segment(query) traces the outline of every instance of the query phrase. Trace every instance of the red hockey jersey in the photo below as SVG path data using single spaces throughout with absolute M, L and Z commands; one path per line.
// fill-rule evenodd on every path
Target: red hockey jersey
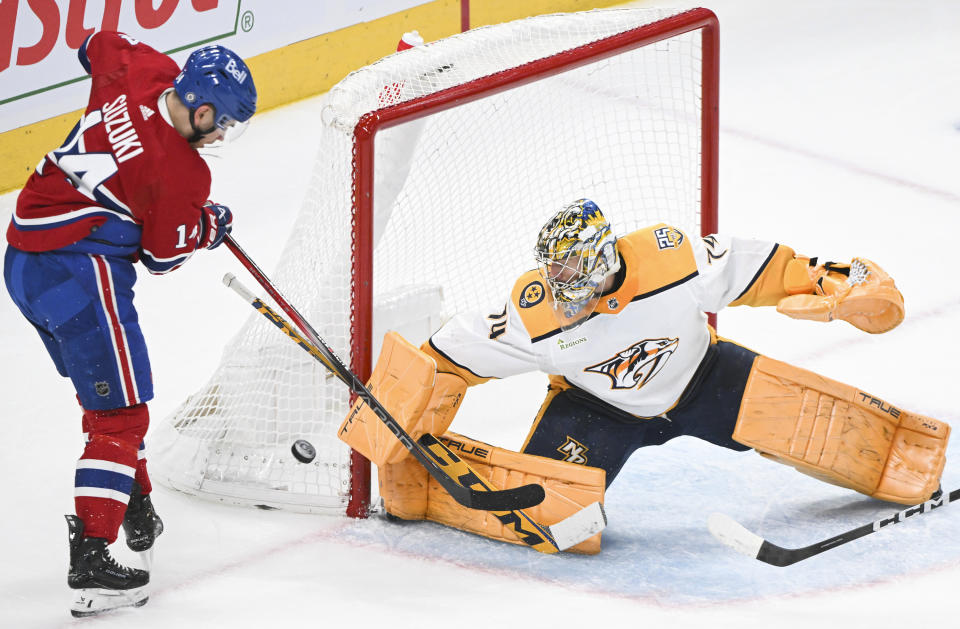
M 112 32 L 99 32 L 90 36 L 77 53 L 92 81 L 89 102 L 85 112 L 62 146 L 45 155 L 23 189 L 6 236 L 10 245 L 25 251 L 67 250 L 138 257 L 152 273 L 168 273 L 183 264 L 197 248 L 202 231 L 201 208 L 209 193 L 211 179 L 209 168 L 193 147 L 171 125 L 164 98 L 167 91 L 180 71 L 173 59 L 126 35 Z

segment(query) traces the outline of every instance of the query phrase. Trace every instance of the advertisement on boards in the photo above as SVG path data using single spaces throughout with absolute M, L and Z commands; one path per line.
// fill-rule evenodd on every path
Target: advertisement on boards
M 362 3 L 303 0 L 0 0 L 0 133 L 84 107 L 89 88 L 86 76 L 75 54 L 87 36 L 98 30 L 117 30 L 128 34 L 173 57 L 180 64 L 192 49 L 214 42 L 230 47 L 245 58 L 283 47 L 292 43 L 379 18 L 423 4 L 431 0 L 366 0 Z

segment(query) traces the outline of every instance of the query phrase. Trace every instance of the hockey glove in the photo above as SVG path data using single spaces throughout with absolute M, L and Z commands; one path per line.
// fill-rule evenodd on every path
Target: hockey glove
M 208 200 L 202 209 L 203 213 L 201 219 L 202 231 L 199 246 L 209 249 L 214 249 L 221 244 L 226 235 L 232 231 L 232 213 L 229 208 Z
M 793 318 L 819 321 L 844 320 L 858 328 L 870 333 L 881 333 L 891 330 L 901 323 L 904 317 L 904 301 L 892 278 L 872 261 L 862 258 L 854 258 L 850 264 L 827 262 L 818 266 L 814 257 L 802 272 L 796 267 L 789 269 L 785 279 L 785 289 L 791 295 L 780 300 L 777 306 L 778 311 Z

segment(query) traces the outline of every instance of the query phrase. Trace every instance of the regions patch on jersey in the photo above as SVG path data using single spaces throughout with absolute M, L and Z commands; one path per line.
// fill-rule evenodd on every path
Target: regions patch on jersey
M 683 233 L 675 228 L 669 226 L 665 226 L 654 231 L 657 245 L 660 250 L 669 249 L 676 249 L 683 243 L 684 237 Z
M 611 381 L 611 389 L 624 389 L 641 388 L 661 371 L 669 358 L 678 346 L 679 340 L 675 338 L 659 338 L 657 339 L 646 339 L 636 343 L 607 360 L 584 369 L 584 371 L 598 373 L 608 376 Z
M 520 308 L 530 308 L 540 303 L 545 298 L 545 289 L 543 283 L 539 281 L 535 281 L 526 285 L 522 291 L 519 301 Z

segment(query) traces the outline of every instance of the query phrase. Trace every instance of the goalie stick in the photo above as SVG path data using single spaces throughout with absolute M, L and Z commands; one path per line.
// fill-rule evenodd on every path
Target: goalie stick
M 921 504 L 909 507 L 890 516 L 850 530 L 830 538 L 805 547 L 790 549 L 779 546 L 750 531 L 728 516 L 714 512 L 708 519 L 708 527 L 712 535 L 726 545 L 741 553 L 774 566 L 785 567 L 878 531 L 890 525 L 898 523 L 917 515 L 921 515 L 960 499 L 960 488 L 935 499 L 929 500 Z
M 594 502 L 556 523 L 548 526 L 539 523 L 522 509 L 503 511 L 491 510 L 491 514 L 514 533 L 520 541 L 541 553 L 551 554 L 563 551 L 591 537 L 605 528 L 607 520 L 602 505 L 598 502 Z M 452 452 L 432 434 L 426 433 L 418 441 L 435 456 L 444 457 Z M 497 490 L 482 476 L 472 470 L 481 485 L 491 491 Z
M 502 490 L 490 490 L 466 462 L 437 441 L 444 452 L 444 456 L 438 456 L 433 448 L 428 449 L 413 440 L 363 384 L 322 341 L 315 344 L 306 339 L 284 319 L 241 284 L 234 275 L 227 273 L 223 281 L 301 347 L 327 368 L 361 398 L 398 439 L 457 502 L 468 508 L 491 511 L 506 511 L 531 507 L 543 501 L 545 493 L 541 485 L 533 484 Z M 262 273 L 255 275 L 262 285 L 270 283 Z M 240 249 L 230 248 L 236 254 L 245 256 Z M 298 315 L 308 331 L 313 329 Z M 280 295 L 275 289 L 270 289 L 271 295 Z M 228 237 L 228 244 L 236 244 Z M 318 342 L 320 337 L 313 332 Z M 483 489 L 474 489 L 477 484 Z
M 469 486 L 467 497 L 458 495 L 463 493 L 462 481 L 451 487 L 437 476 L 439 482 L 462 506 L 491 511 L 496 518 L 515 533 L 520 540 L 540 552 L 551 553 L 565 550 L 605 529 L 607 520 L 602 506 L 598 501 L 589 505 L 560 521 L 548 526 L 540 524 L 521 509 L 540 503 L 544 499 L 543 487 L 533 484 L 507 490 L 497 490 L 432 435 L 428 433 L 420 438 L 419 443 L 425 451 L 437 458 L 439 465 L 450 467 L 452 478 L 474 480 L 473 485 L 482 485 L 486 491 L 478 491 Z M 356 383 L 365 390 L 364 386 L 325 345 L 319 335 L 309 323 L 279 292 L 267 277 L 228 233 L 225 240 L 228 248 L 310 339 L 319 353 L 326 352 L 339 369 L 333 367 L 305 345 L 300 345 L 326 366 L 335 375 L 357 393 L 352 384 Z M 296 342 L 301 343 L 289 332 L 294 332 L 289 326 L 278 323 L 279 315 L 272 316 L 261 311 L 269 320 L 282 329 Z M 505 498 L 516 493 L 515 504 L 511 510 L 500 510 L 508 507 L 490 501 L 497 499 L 506 504 Z M 245 293 L 234 289 L 252 304 L 256 298 L 244 288 Z M 367 390 L 369 397 L 378 403 L 374 406 L 364 399 L 375 412 L 379 408 L 386 412 Z M 236 279 L 230 282 L 224 277 L 225 284 L 242 286 Z M 406 434 L 391 416 L 390 421 L 402 432 Z M 520 491 L 530 494 L 520 501 Z M 343 378 L 345 374 L 350 376 L 350 382 Z M 430 466 L 424 466 L 436 477 Z M 464 502 L 468 496 L 473 504 Z M 394 433 L 390 423 L 384 420 Z

